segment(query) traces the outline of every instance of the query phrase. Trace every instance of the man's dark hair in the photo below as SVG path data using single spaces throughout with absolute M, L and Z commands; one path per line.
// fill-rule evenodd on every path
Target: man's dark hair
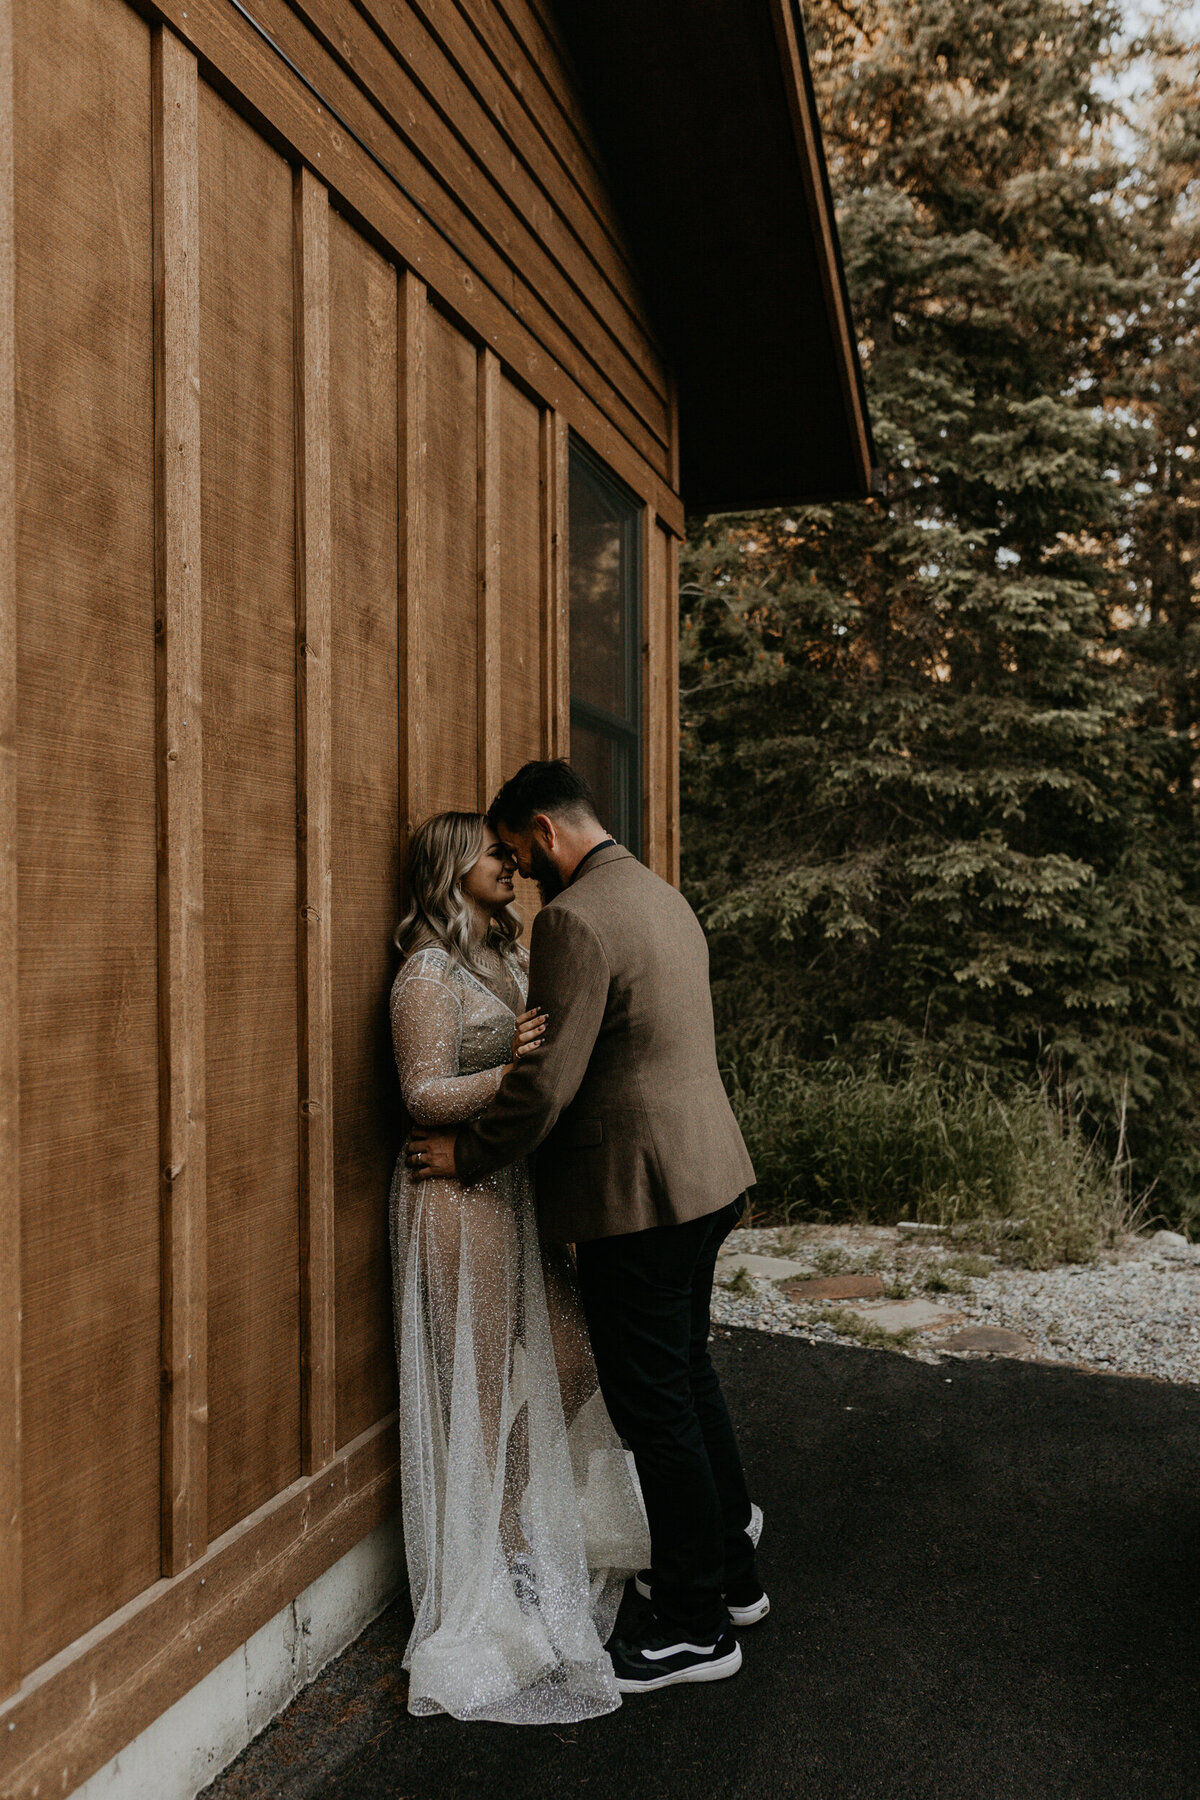
M 595 799 L 588 782 L 564 759 L 528 762 L 503 784 L 493 800 L 487 814 L 488 823 L 495 829 L 501 826 L 514 831 L 528 831 L 535 815 L 541 812 L 550 816 L 568 814 L 599 821 Z

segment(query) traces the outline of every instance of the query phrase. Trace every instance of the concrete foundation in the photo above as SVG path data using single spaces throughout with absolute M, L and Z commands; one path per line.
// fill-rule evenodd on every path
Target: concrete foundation
M 193 1800 L 290 1701 L 381 1612 L 404 1584 L 405 1568 L 400 1517 L 398 1513 L 368 1535 L 81 1786 L 71 1800 Z

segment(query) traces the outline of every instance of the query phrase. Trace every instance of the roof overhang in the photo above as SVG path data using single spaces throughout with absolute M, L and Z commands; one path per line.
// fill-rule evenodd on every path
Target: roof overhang
M 730 511 L 867 495 L 875 481 L 875 457 L 797 0 L 555 0 L 555 10 L 658 334 L 678 383 L 681 439 L 680 489 L 689 512 Z

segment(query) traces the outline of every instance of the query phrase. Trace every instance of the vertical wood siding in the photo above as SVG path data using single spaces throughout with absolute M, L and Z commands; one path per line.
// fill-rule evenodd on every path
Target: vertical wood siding
M 473 274 L 375 168 L 349 201 L 308 141 L 342 155 L 319 108 L 234 14 L 201 0 L 152 27 L 123 0 L 59 0 L 53 37 L 35 0 L 0 0 L 0 103 L 12 22 L 14 107 L 0 106 L 0 1786 L 7 1795 L 67 1793 L 227 1651 L 233 1595 L 243 1637 L 395 1502 L 394 1370 L 386 1205 L 400 1123 L 387 1017 L 400 857 L 407 831 L 434 810 L 477 807 L 526 758 L 569 753 L 567 484 L 570 431 L 578 428 L 643 496 L 646 842 L 653 867 L 675 867 L 675 541 L 663 524 L 675 413 L 582 119 L 540 13 L 522 0 L 275 4 L 275 22 L 330 33 L 320 74 L 353 85 L 382 155 L 423 159 L 444 232 L 479 251 Z M 273 117 L 271 141 L 197 72 L 206 59 Z M 70 1645 L 49 1676 L 19 1680 Z
M 298 907 L 293 357 L 292 178 L 287 163 L 206 85 L 200 104 L 201 199 L 202 469 L 204 591 L 204 761 L 208 1220 L 209 1225 L 209 1532 L 216 1537 L 300 1475 L 299 1132 L 297 950 Z
M 478 351 L 476 377 L 477 436 L 476 441 L 477 496 L 476 501 L 476 624 L 475 677 L 477 696 L 477 807 L 485 810 L 498 784 L 501 753 L 501 661 L 502 599 L 500 581 L 503 529 L 500 500 L 501 471 L 504 448 L 501 437 L 501 369 L 496 353 L 485 347 Z
M 569 748 L 570 665 L 569 660 L 569 427 L 559 412 L 547 409 L 542 413 L 540 437 L 541 556 L 540 572 L 542 627 L 541 657 L 543 726 L 542 755 L 549 758 L 567 756 Z
M 17 626 L 15 518 L 16 490 L 14 396 L 14 316 L 12 0 L 0 0 L 0 1699 L 18 1684 L 20 1669 L 21 1604 L 20 1303 L 19 1046 L 17 907 L 17 779 L 16 744 L 18 697 L 15 649 Z
M 16 285 L 18 808 L 22 1358 L 23 1668 L 28 1671 L 158 1578 L 160 1564 L 159 1235 L 154 449 L 150 29 L 120 0 L 62 0 L 51 34 L 34 0 L 16 0 L 14 118 Z
M 541 664 L 543 625 L 541 459 L 541 420 L 538 408 L 509 380 L 500 383 L 497 413 L 498 478 L 497 485 L 498 545 L 497 564 L 499 625 L 495 679 L 499 717 L 499 751 L 494 778 L 485 791 L 489 803 L 503 777 L 542 753 L 544 695 Z M 536 886 L 517 877 L 517 905 L 529 922 L 537 911 L 538 899 Z
M 401 715 L 399 677 L 397 460 L 398 316 L 396 271 L 336 214 L 331 221 L 331 452 L 333 503 L 333 980 L 334 1152 L 336 1215 L 337 1443 L 346 1444 L 396 1405 L 386 1200 L 398 1144 L 398 1119 L 387 1001 L 395 961 L 390 940 L 397 916 Z
M 152 48 L 152 127 L 155 325 L 156 582 L 159 1086 L 162 1287 L 162 1572 L 174 1575 L 202 1554 L 207 1545 L 207 1218 L 205 1158 L 204 1046 L 201 535 L 198 78 L 195 57 L 170 34 L 158 30 Z
M 425 283 L 407 269 L 399 277 L 397 332 L 397 452 L 396 456 L 398 563 L 400 790 L 397 800 L 401 828 L 428 792 L 429 713 L 424 701 L 424 673 L 427 658 L 425 596 L 429 562 L 428 528 L 429 524 L 429 313 Z
M 425 750 L 420 787 L 410 788 L 408 799 L 414 822 L 437 810 L 475 808 L 479 794 L 478 597 L 477 566 L 478 486 L 477 349 L 444 315 L 430 306 L 426 316 L 427 430 L 424 585 L 421 596 L 421 660 L 410 668 L 409 705 L 422 712 Z
M 321 1470 L 334 1454 L 336 1381 L 334 1307 L 335 1222 L 332 1037 L 331 690 L 330 316 L 330 223 L 327 191 L 305 168 L 293 180 L 293 271 L 295 410 L 296 648 L 298 778 L 299 923 L 298 927 L 300 1332 L 301 1336 L 301 1466 L 306 1474 Z

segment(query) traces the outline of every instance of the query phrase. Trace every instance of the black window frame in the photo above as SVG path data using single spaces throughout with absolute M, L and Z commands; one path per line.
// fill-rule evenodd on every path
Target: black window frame
M 645 504 L 572 432 L 569 443 L 568 478 L 573 488 L 577 469 L 605 495 L 616 502 L 621 512 L 621 612 L 625 687 L 629 714 L 635 723 L 570 693 L 569 717 L 572 731 L 576 724 L 609 741 L 614 751 L 614 789 L 614 817 L 607 823 L 612 835 L 640 859 L 643 845 L 643 804 L 642 779 L 643 739 L 641 657 L 642 605 L 642 542 L 645 525 Z

